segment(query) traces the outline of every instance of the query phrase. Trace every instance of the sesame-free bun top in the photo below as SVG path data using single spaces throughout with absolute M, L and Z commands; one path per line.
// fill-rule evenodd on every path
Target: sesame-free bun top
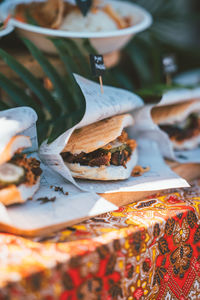
M 80 152 L 88 153 L 92 152 L 98 149 L 103 147 L 120 136 L 124 128 L 133 125 L 134 123 L 133 117 L 129 114 L 125 114 L 123 115 L 119 115 L 109 118 L 103 120 L 84 127 L 79 129 L 75 130 L 71 136 L 67 144 L 61 152 L 69 152 L 75 155 L 82 153 Z
M 172 105 L 170 105 L 155 107 L 152 109 L 151 113 L 153 120 L 155 123 L 160 125 L 167 124 L 172 124 L 184 121 L 191 113 L 200 112 L 200 99 L 198 100 L 191 100 Z

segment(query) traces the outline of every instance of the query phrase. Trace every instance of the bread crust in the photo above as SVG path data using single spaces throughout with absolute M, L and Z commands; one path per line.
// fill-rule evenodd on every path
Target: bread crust
M 151 112 L 152 118 L 155 123 L 159 125 L 170 124 L 175 124 L 173 123 L 181 122 L 187 118 L 191 113 L 196 112 L 200 112 L 200 100 L 192 100 L 188 101 L 182 102 L 178 104 L 162 106 L 154 107 Z
M 92 124 L 76 130 L 74 132 L 71 136 L 68 142 L 62 151 L 63 152 L 69 152 L 76 155 L 82 153 L 80 152 L 88 153 L 92 152 L 104 146 L 110 142 L 115 140 L 116 138 L 120 136 L 124 127 L 130 126 L 134 124 L 134 120 L 130 114 L 125 114 L 123 115 L 118 115 Z
M 40 177 L 38 177 L 37 181 L 34 185 L 30 186 L 25 183 L 18 185 L 20 186 L 13 185 L 9 185 L 11 186 L 1 189 L 0 190 L 0 202 L 4 204 L 6 206 L 13 204 L 22 203 L 26 202 L 27 199 L 32 198 L 32 197 L 38 189 L 39 187 L 40 181 Z

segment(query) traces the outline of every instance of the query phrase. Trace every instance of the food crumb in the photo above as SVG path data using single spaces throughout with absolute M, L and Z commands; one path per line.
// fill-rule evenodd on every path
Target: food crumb
M 64 193 L 63 188 L 64 187 L 55 186 L 54 189 L 54 191 L 58 192 L 57 191 Z
M 40 198 L 39 198 L 35 201 L 40 201 L 41 203 L 39 204 L 44 204 L 50 202 L 55 202 L 56 198 L 56 197 L 49 198 L 47 197 L 42 197 Z
M 57 186 L 52 186 L 51 184 L 50 188 L 54 189 L 55 192 L 60 192 L 65 195 L 66 195 L 70 194 L 68 192 L 64 192 L 64 191 L 63 187 Z
M 142 176 L 142 175 L 150 170 L 150 167 L 143 167 L 138 165 L 134 167 L 132 172 L 131 175 L 133 177 L 135 177 Z

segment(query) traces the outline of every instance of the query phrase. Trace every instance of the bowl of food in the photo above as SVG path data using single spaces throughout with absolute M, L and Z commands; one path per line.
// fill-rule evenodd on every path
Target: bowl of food
M 20 35 L 26 37 L 36 44 L 40 49 L 46 52 L 56 52 L 52 44 L 46 37 L 57 37 L 77 39 L 89 39 L 94 48 L 100 53 L 104 54 L 119 50 L 127 44 L 133 36 L 149 27 L 152 22 L 152 17 L 146 10 L 135 4 L 124 1 L 109 0 L 105 1 L 94 0 L 91 9 L 84 17 L 78 7 L 70 0 L 50 0 L 46 1 L 36 0 L 6 0 L 0 7 L 1 13 L 4 19 L 11 14 L 10 24 L 15 27 Z

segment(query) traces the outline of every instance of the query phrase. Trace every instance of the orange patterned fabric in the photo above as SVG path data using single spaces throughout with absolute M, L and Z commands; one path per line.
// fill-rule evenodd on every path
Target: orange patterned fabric
M 62 300 L 93 299 L 101 300 L 122 299 L 134 300 L 151 299 L 175 300 L 200 299 L 200 188 L 196 185 L 188 190 L 180 189 L 176 191 L 156 195 L 142 201 L 125 206 L 114 212 L 105 214 L 89 220 L 83 223 L 69 228 L 49 237 L 32 240 L 4 233 L 0 234 L 0 300 L 9 299 L 20 299 L 33 300 L 38 299 L 51 300 L 58 299 Z

